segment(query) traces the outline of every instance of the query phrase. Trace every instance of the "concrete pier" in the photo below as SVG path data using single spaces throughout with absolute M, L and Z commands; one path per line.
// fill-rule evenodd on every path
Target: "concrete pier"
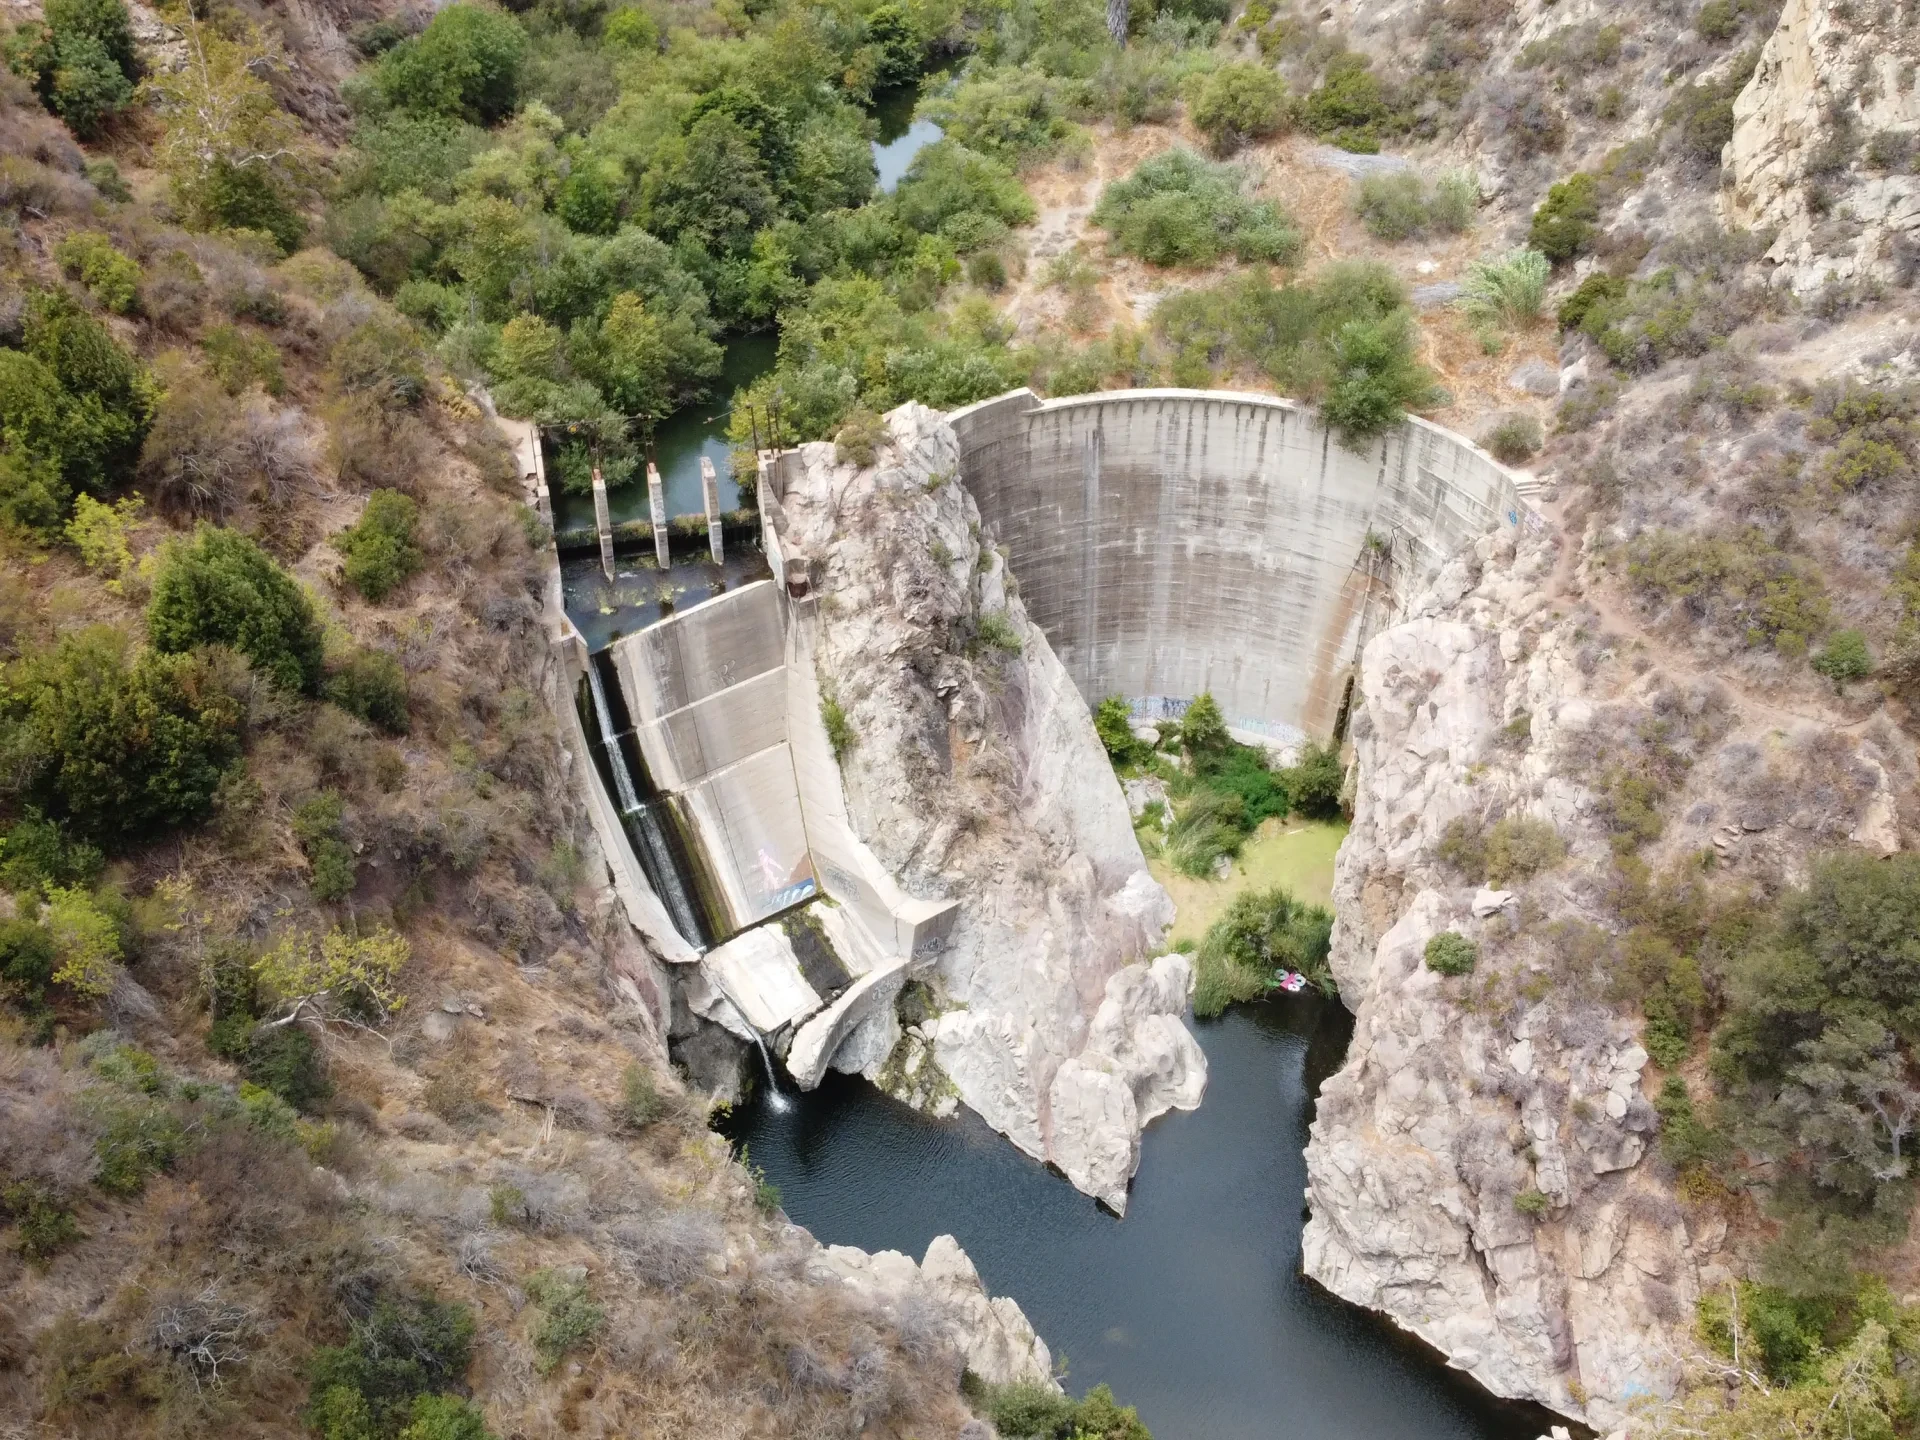
M 662 477 L 653 463 L 649 462 L 647 468 L 648 499 L 657 563 L 662 571 L 670 568 L 671 562 L 667 514 Z
M 606 486 L 600 469 L 596 465 L 592 472 L 592 488 L 599 544 L 604 574 L 609 582 L 613 581 L 615 572 L 611 521 Z
M 718 481 L 716 468 L 711 458 L 704 455 L 700 458 L 704 504 L 707 520 L 711 559 L 717 565 L 722 563 L 724 556 L 723 533 L 718 496 Z

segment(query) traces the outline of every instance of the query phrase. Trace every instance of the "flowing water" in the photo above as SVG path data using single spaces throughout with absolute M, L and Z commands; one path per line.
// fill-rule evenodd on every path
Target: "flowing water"
M 1066 1383 L 1076 1394 L 1104 1381 L 1164 1440 L 1529 1440 L 1555 1421 L 1544 1411 L 1497 1401 L 1380 1317 L 1338 1300 L 1299 1274 L 1305 1144 L 1316 1091 L 1344 1056 L 1352 1023 L 1339 1007 L 1304 994 L 1241 1007 L 1195 1029 L 1211 1065 L 1206 1101 L 1197 1112 L 1164 1116 L 1148 1128 L 1126 1218 L 1116 1220 L 964 1110 L 953 1121 L 930 1121 L 857 1078 L 835 1075 L 780 1114 L 755 1101 L 736 1110 L 731 1131 L 781 1191 L 786 1212 L 823 1242 L 921 1254 L 936 1234 L 953 1233 L 973 1257 L 991 1293 L 1011 1295 L 1070 1370 Z

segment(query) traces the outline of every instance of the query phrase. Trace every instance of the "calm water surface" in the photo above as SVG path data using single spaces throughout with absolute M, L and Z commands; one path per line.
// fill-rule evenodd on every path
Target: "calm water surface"
M 655 432 L 655 461 L 661 473 L 669 518 L 705 512 L 700 465 L 702 455 L 712 459 L 717 469 L 720 508 L 726 512 L 740 507 L 739 486 L 733 474 L 727 433 L 732 395 L 774 367 L 778 338 L 770 331 L 732 338 L 725 346 L 722 372 L 708 399 L 680 409 L 659 424 Z M 643 467 L 632 482 L 608 492 L 611 523 L 651 519 Z M 593 529 L 595 518 L 591 494 L 559 493 L 554 497 L 556 530 Z
M 930 121 L 914 121 L 913 112 L 921 93 L 920 85 L 912 85 L 880 92 L 874 96 L 872 109 L 878 133 L 873 145 L 873 156 L 878 175 L 878 188 L 885 193 L 892 192 L 919 151 L 942 137 L 942 128 Z
M 1012 1295 L 1070 1371 L 1066 1384 L 1078 1394 L 1104 1380 L 1164 1440 L 1531 1440 L 1551 1422 L 1545 1411 L 1500 1403 L 1379 1318 L 1335 1299 L 1299 1275 L 1305 1144 L 1314 1092 L 1343 1056 L 1352 1023 L 1337 1006 L 1303 995 L 1248 1006 L 1194 1027 L 1211 1065 L 1206 1101 L 1197 1112 L 1165 1116 L 1148 1129 L 1125 1220 L 1114 1219 L 963 1110 L 953 1121 L 931 1122 L 858 1079 L 836 1075 L 780 1116 L 755 1103 L 737 1113 L 734 1132 L 781 1190 L 787 1213 L 822 1241 L 921 1255 L 934 1235 L 952 1232 L 968 1250 L 992 1293 Z

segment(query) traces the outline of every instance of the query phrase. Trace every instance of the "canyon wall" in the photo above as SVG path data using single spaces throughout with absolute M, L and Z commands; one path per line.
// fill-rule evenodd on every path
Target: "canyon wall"
M 1154 957 L 1174 910 L 1148 871 L 1086 704 L 1021 602 L 964 486 L 955 433 L 939 413 L 911 404 L 888 415 L 889 433 L 869 465 L 840 460 L 832 444 L 807 444 L 768 465 L 762 507 L 787 591 L 812 641 L 810 682 L 835 718 L 846 823 L 909 897 L 958 901 L 947 928 L 914 955 L 913 976 L 922 983 L 907 1030 L 889 1054 L 863 1068 L 880 1083 L 937 1111 L 962 1100 L 1029 1154 L 1056 1164 L 1078 1188 L 1123 1211 L 1142 1126 L 1169 1107 L 1199 1104 L 1206 1061 L 1181 1021 L 1189 984 L 1184 960 Z

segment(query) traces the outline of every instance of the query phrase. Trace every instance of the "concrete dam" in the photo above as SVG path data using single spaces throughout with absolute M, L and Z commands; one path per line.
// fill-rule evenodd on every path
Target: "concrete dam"
M 1527 511 L 1515 475 L 1462 437 L 1413 417 L 1361 452 L 1340 445 L 1308 406 L 1270 396 L 1166 389 L 1111 392 L 1043 401 L 1024 389 L 956 412 L 949 418 L 961 445 L 963 480 L 1006 556 L 1024 601 L 1090 705 L 1119 693 L 1144 717 L 1179 713 L 1194 696 L 1210 691 L 1235 729 L 1282 740 L 1332 733 L 1362 644 L 1408 605 L 1447 557 L 1497 525 L 1518 525 Z
M 1238 732 L 1281 742 L 1335 731 L 1364 641 L 1404 611 L 1445 559 L 1485 532 L 1526 519 L 1520 479 L 1463 438 L 1413 418 L 1359 452 L 1338 444 L 1309 408 L 1270 396 L 1146 389 L 1045 401 L 1021 389 L 951 414 L 960 474 L 1026 605 L 1089 705 L 1118 693 L 1143 717 L 1179 714 L 1197 694 L 1211 691 Z M 690 1009 L 747 1040 L 772 1044 L 805 1087 L 830 1065 L 854 1071 L 881 1061 L 899 1034 L 892 1007 L 909 970 L 933 963 L 967 896 L 909 896 L 850 825 L 838 760 L 823 724 L 814 655 L 820 624 L 817 566 L 788 536 L 781 502 L 802 453 L 763 453 L 757 484 L 762 545 L 772 578 L 738 586 L 617 639 L 593 656 L 570 617 L 564 625 L 568 672 L 594 702 L 579 708 L 595 824 L 636 924 L 683 976 Z

